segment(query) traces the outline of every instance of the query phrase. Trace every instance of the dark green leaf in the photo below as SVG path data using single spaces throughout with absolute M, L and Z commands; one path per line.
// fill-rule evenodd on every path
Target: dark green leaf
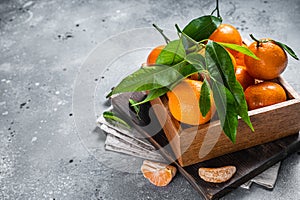
M 294 51 L 288 46 L 287 45 L 280 42 L 276 41 L 273 40 L 273 41 L 287 52 L 291 55 L 294 59 L 299 60 L 299 59 Z
M 170 66 L 178 63 L 182 61 L 184 58 L 186 54 L 185 51 L 182 41 L 182 39 L 178 39 L 180 40 L 174 40 L 168 43 L 164 49 L 161 52 L 158 57 L 156 61 L 156 64 L 164 65 L 168 65 Z
M 196 65 L 188 64 L 184 66 L 183 66 L 179 69 L 178 70 L 178 71 L 181 75 L 180 79 L 185 78 L 189 76 L 198 72 L 198 68 L 197 70 Z
M 246 47 L 235 44 L 226 43 L 218 42 L 216 42 L 224 47 L 229 48 L 236 51 L 240 52 L 257 60 L 259 60 L 259 58 L 250 50 Z
M 123 79 L 113 90 L 111 94 L 115 94 L 125 92 L 143 91 L 147 90 L 151 90 L 167 86 L 172 83 L 176 81 L 181 75 L 178 71 L 179 68 L 183 65 L 185 65 L 185 62 L 182 62 L 175 65 L 172 67 L 155 65 L 150 67 L 145 67 L 141 68 L 135 72 L 128 76 Z
M 205 59 L 201 54 L 194 52 L 195 53 L 191 53 L 186 56 L 185 60 L 189 63 L 193 65 L 198 71 L 199 72 L 200 72 L 205 69 Z
M 203 16 L 193 20 L 183 29 L 183 32 L 196 41 L 200 41 L 204 39 L 208 39 L 209 37 L 217 28 L 222 22 L 222 19 L 214 16 L 208 15 L 207 16 Z
M 186 34 L 182 32 L 181 34 L 180 32 L 181 36 L 183 45 L 187 53 L 193 52 L 197 52 L 197 51 L 201 50 L 203 44 L 200 44 L 196 41 L 190 37 Z
M 236 140 L 236 135 L 238 123 L 238 117 L 237 113 L 234 99 L 230 91 L 222 84 L 217 81 L 213 80 L 212 81 L 212 87 L 213 95 L 217 112 L 219 117 L 222 128 L 224 132 L 234 144 Z
M 137 117 L 140 119 L 139 115 L 140 109 L 140 107 L 136 104 L 139 103 L 132 99 L 129 99 L 130 106 L 133 107 L 133 108 L 135 112 Z
M 237 112 L 238 114 L 242 119 L 249 127 L 253 132 L 254 130 L 253 126 L 250 120 L 250 118 L 248 114 L 248 108 L 247 103 L 245 99 L 243 88 L 239 82 L 237 80 L 235 84 L 232 88 L 231 86 L 231 92 L 234 96 L 235 102 L 236 100 L 237 108 Z
M 144 100 L 140 102 L 137 102 L 131 106 L 134 106 L 139 105 L 150 101 L 163 95 L 169 91 L 170 90 L 166 87 L 162 87 L 164 88 L 153 89 L 155 90 L 150 90 L 150 91 L 147 96 Z
M 234 67 L 232 63 L 232 61 L 228 53 L 225 49 L 225 48 L 220 45 L 217 43 L 210 40 L 207 44 L 206 47 L 205 55 L 206 63 L 208 70 L 213 78 L 224 84 L 229 90 L 231 85 L 235 85 L 236 80 L 235 76 Z
M 209 84 L 208 84 L 206 79 L 205 79 L 201 87 L 199 103 L 200 110 L 202 115 L 203 116 L 205 117 L 210 110 L 211 106 L 210 97 L 210 91 Z
M 210 40 L 206 46 L 206 62 L 208 70 L 213 78 L 224 85 L 231 93 L 236 103 L 235 107 L 237 107 L 238 113 L 251 129 L 253 131 L 253 127 L 251 123 L 250 119 L 248 115 L 248 110 L 242 86 L 238 82 L 235 77 L 234 68 L 232 61 L 227 51 L 220 45 Z
M 104 113 L 103 111 L 103 117 L 107 120 L 111 120 L 119 123 L 122 124 L 128 128 L 130 128 L 130 127 L 125 121 L 118 117 L 112 112 L 105 111 Z

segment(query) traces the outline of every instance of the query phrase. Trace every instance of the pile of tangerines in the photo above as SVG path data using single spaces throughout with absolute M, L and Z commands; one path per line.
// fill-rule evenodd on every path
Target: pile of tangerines
M 231 49 L 227 49 L 232 60 L 236 78 L 243 88 L 246 100 L 248 105 L 248 109 L 252 110 L 282 102 L 287 100 L 286 92 L 282 86 L 272 80 L 276 79 L 287 67 L 288 60 L 286 52 L 277 44 L 271 39 L 264 39 L 258 40 L 251 36 L 255 41 L 248 46 L 244 43 L 238 30 L 233 26 L 229 24 L 221 24 L 211 35 L 209 39 L 216 42 L 220 42 L 240 45 L 247 47 L 260 59 L 257 60 L 240 52 Z M 167 93 L 169 109 L 175 119 L 186 124 L 195 125 L 203 124 L 209 121 L 212 117 L 215 111 L 215 107 L 212 106 L 210 111 L 204 118 L 201 114 L 199 106 L 200 93 L 200 89 L 203 83 L 203 77 L 199 74 L 194 74 L 183 81 Z M 148 56 L 147 61 L 148 66 L 154 65 L 161 51 L 164 49 L 165 45 L 161 45 L 153 49 Z M 198 51 L 203 56 L 205 56 L 205 49 Z M 211 100 L 211 105 L 215 104 L 212 97 Z
M 231 58 L 235 73 L 236 78 L 243 88 L 249 111 L 250 110 L 256 109 L 282 102 L 287 100 L 287 96 L 283 87 L 274 81 L 286 68 L 288 61 L 286 52 L 277 44 L 271 39 L 265 39 L 257 40 L 251 35 L 254 42 L 247 46 L 243 41 L 239 31 L 233 26 L 229 24 L 221 24 L 211 35 L 208 39 L 218 42 L 234 44 L 245 46 L 257 56 L 259 61 L 242 53 L 231 49 L 227 49 Z M 210 99 L 212 107 L 205 117 L 201 115 L 199 104 L 200 92 L 204 77 L 200 74 L 193 74 L 179 83 L 171 90 L 167 92 L 169 111 L 175 119 L 181 122 L 192 125 L 197 125 L 206 123 L 211 119 L 215 112 L 214 100 L 212 94 Z M 145 161 L 141 168 L 144 176 L 153 184 L 157 186 L 166 186 L 172 179 L 176 172 L 176 168 L 170 165 L 149 161 Z M 153 49 L 148 56 L 146 64 L 148 66 L 155 65 L 158 57 L 165 46 L 164 44 Z M 201 49 L 198 53 L 205 57 L 205 49 Z M 214 175 L 221 170 L 221 171 L 226 169 L 213 169 Z M 219 179 L 223 181 L 229 180 L 222 177 Z M 225 174 L 234 175 L 227 170 Z

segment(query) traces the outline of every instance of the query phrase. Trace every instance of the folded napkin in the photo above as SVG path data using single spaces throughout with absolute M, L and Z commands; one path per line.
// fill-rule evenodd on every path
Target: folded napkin
M 162 162 L 167 162 L 158 152 L 151 143 L 150 143 L 145 139 L 143 137 L 140 133 L 133 128 L 127 128 L 117 123 L 105 120 L 102 114 L 97 120 L 98 125 L 107 135 L 105 143 L 105 149 L 108 150 L 125 154 L 138 157 L 149 160 L 157 161 Z M 268 189 L 274 188 L 281 162 L 279 162 L 247 182 L 240 186 L 241 187 L 249 190 L 253 182 Z M 108 111 L 113 111 L 110 107 Z

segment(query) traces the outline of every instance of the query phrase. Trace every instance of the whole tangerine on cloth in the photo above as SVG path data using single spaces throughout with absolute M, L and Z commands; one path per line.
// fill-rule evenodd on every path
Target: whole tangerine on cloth
M 188 124 L 192 125 L 196 125 L 203 124 L 207 122 L 211 119 L 215 112 L 215 106 L 213 98 L 212 91 L 210 91 L 210 100 L 211 108 L 209 112 L 204 116 L 201 114 L 199 106 L 200 93 L 203 82 L 189 79 L 185 79 L 175 86 L 171 91 L 167 92 L 168 100 L 168 106 L 171 113 L 174 118 L 179 121 Z
M 233 44 L 242 45 L 242 38 L 238 30 L 233 26 L 229 24 L 222 24 L 210 35 L 209 39 L 214 41 L 217 42 L 229 43 Z M 226 49 L 234 56 L 235 56 L 239 53 L 238 52 L 231 49 Z
M 147 60 L 146 64 L 148 65 L 152 65 L 156 64 L 156 61 L 158 57 L 161 52 L 165 47 L 165 45 L 161 45 L 159 46 L 158 46 L 153 49 L 152 49 L 147 58 Z
M 259 44 L 256 42 L 251 43 L 248 48 L 260 59 L 258 60 L 257 60 L 253 58 L 246 55 L 245 54 L 244 60 L 248 73 L 253 77 L 257 79 L 264 80 L 270 80 L 276 78 L 286 69 L 288 61 L 287 55 L 285 51 L 278 45 L 269 39 L 261 39 L 268 42 L 259 42 Z
M 287 97 L 285 91 L 282 86 L 276 83 L 268 81 L 266 81 L 248 87 L 245 91 L 245 96 L 248 106 L 249 110 L 251 110 L 267 106 L 286 101 Z
M 168 185 L 176 174 L 177 170 L 176 167 L 162 163 L 155 162 L 147 160 L 145 160 L 142 165 L 141 167 L 141 171 L 142 171 L 144 177 L 148 179 L 151 183 L 157 186 L 164 186 Z

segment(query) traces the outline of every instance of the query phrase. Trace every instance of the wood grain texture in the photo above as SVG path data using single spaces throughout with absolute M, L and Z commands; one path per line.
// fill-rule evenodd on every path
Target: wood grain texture
M 206 199 L 217 199 L 238 187 L 242 184 L 251 179 L 295 151 L 300 150 L 300 137 L 298 133 L 267 143 L 239 151 L 231 153 L 208 160 L 184 167 L 181 166 L 169 145 L 169 140 L 162 129 L 158 130 L 159 129 L 154 130 L 149 124 L 153 124 L 160 125 L 155 115 L 148 110 L 151 108 L 150 104 L 144 104 L 141 106 L 142 112 L 139 113 L 142 120 L 138 120 L 132 110 L 129 109 L 128 102 L 128 98 L 133 98 L 136 100 L 141 100 L 145 96 L 140 93 L 133 94 L 127 93 L 115 97 L 112 101 L 115 110 L 135 128 L 147 138 L 160 152 L 168 161 L 177 167 L 179 172 L 184 176 L 195 189 L 202 196 Z M 198 169 L 201 167 L 219 167 L 227 165 L 232 165 L 237 168 L 237 172 L 229 181 L 218 184 L 205 182 L 198 176 Z
M 248 126 L 240 119 L 237 131 L 236 143 L 234 145 L 223 132 L 219 121 L 213 121 L 207 124 L 196 126 L 191 126 L 187 127 L 184 125 L 180 128 L 179 122 L 173 118 L 168 108 L 168 101 L 166 96 L 151 101 L 151 103 L 163 129 L 171 145 L 177 159 L 181 166 L 187 166 L 223 155 L 272 141 L 297 133 L 300 129 L 300 100 L 297 94 L 288 84 L 282 77 L 272 81 L 280 83 L 285 89 L 288 97 L 288 101 L 250 111 L 248 112 L 255 131 L 253 133 Z M 167 116 L 167 120 L 162 120 L 160 116 Z

